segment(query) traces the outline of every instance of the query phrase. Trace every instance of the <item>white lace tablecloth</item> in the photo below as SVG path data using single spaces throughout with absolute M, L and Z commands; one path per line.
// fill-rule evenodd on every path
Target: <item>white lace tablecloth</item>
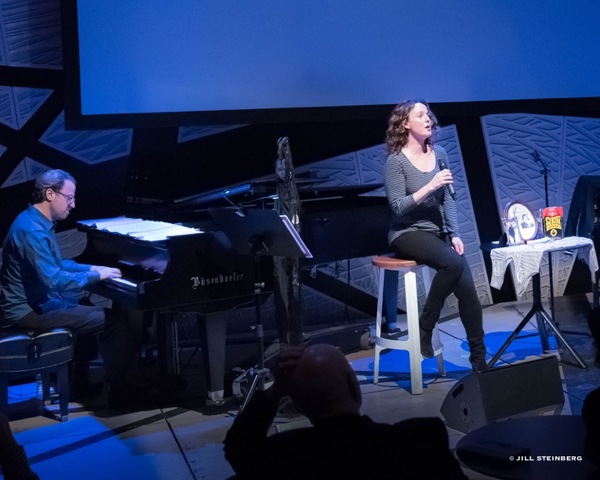
M 496 248 L 491 250 L 490 255 L 492 262 L 492 277 L 490 285 L 499 290 L 502 286 L 506 270 L 509 264 L 513 263 L 514 270 L 515 288 L 518 296 L 524 294 L 533 275 L 539 273 L 541 261 L 544 253 L 549 252 L 576 249 L 577 257 L 585 261 L 588 265 L 592 274 L 592 283 L 595 279 L 595 273 L 599 267 L 594 245 L 591 239 L 583 237 L 567 237 L 559 240 L 545 239 L 535 240 L 523 245 Z

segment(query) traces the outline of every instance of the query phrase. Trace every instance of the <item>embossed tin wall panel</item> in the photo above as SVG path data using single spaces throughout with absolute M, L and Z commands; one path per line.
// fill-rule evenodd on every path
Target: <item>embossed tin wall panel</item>
M 133 129 L 89 130 L 65 130 L 64 113 L 61 113 L 48 128 L 39 141 L 57 150 L 68 154 L 88 164 L 96 164 L 127 156 L 131 150 Z
M 18 87 L 0 87 L 0 122 L 16 130 L 20 130 L 37 110 L 51 94 L 53 90 L 45 89 Z
M 7 66 L 58 69 L 62 68 L 62 49 L 60 15 L 60 2 L 56 0 L 1 0 L 0 5 L 0 23 L 2 27 L 2 35 L 0 59 L 1 64 Z

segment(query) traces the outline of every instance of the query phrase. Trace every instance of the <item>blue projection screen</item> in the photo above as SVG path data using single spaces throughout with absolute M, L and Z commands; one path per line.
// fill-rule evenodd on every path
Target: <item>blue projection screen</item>
M 63 9 L 65 34 L 65 71 L 75 76 L 73 92 L 80 116 L 137 115 L 204 112 L 208 120 L 215 111 L 219 121 L 243 122 L 244 112 L 269 111 L 271 121 L 280 109 L 301 114 L 303 109 L 393 105 L 406 98 L 424 98 L 432 102 L 463 102 L 592 97 L 600 96 L 600 43 L 596 35 L 600 18 L 600 2 L 585 0 L 530 2 L 519 0 L 423 0 L 419 1 L 385 0 L 67 0 Z M 229 117 L 222 112 L 236 113 Z

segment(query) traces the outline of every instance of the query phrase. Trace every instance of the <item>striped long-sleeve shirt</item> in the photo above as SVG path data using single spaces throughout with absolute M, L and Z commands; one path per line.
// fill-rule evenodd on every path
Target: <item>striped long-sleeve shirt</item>
M 459 236 L 458 219 L 455 200 L 449 195 L 446 188 L 439 189 L 431 194 L 419 205 L 415 202 L 413 194 L 433 179 L 436 174 L 440 171 L 437 159 L 443 159 L 447 165 L 447 153 L 442 147 L 435 145 L 434 150 L 436 161 L 434 168 L 428 172 L 424 172 L 416 168 L 403 153 L 393 153 L 388 156 L 385 167 L 385 185 L 388 201 L 393 213 L 392 222 L 387 241 L 391 244 L 397 237 L 408 231 L 424 230 L 435 234 L 448 233 L 451 237 Z

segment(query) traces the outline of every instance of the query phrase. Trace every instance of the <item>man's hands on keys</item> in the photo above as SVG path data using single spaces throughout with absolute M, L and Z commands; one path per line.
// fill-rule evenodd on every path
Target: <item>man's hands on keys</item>
M 100 280 L 104 280 L 110 278 L 121 278 L 123 273 L 117 268 L 108 267 L 104 266 L 91 266 L 91 270 L 100 273 Z

